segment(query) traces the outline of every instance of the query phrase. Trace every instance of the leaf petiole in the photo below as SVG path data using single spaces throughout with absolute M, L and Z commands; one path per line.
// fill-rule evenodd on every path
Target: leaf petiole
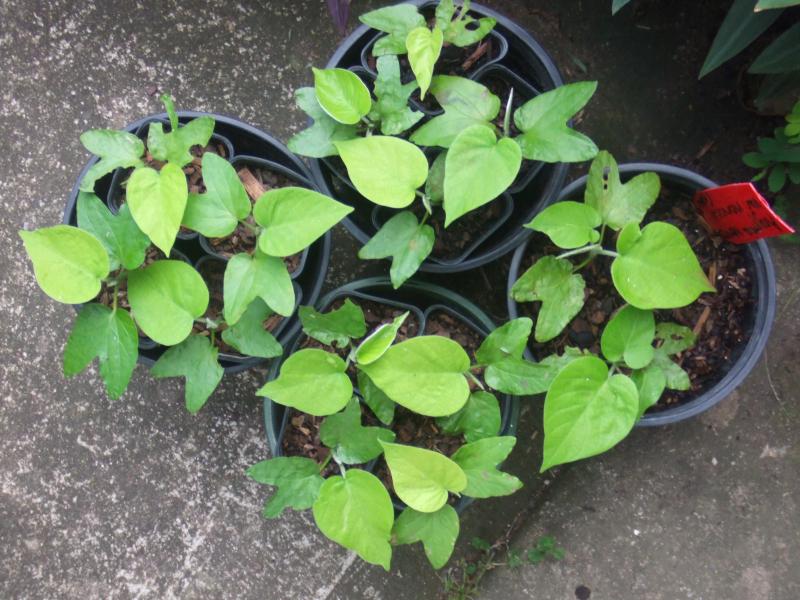
M 485 388 L 481 381 L 470 371 L 466 372 L 467 377 L 473 381 L 480 389 L 485 391 Z
M 505 114 L 504 119 L 503 129 L 505 137 L 510 137 L 510 125 L 512 109 L 514 93 L 514 90 L 513 86 L 510 90 L 509 95 L 506 106 L 506 110 Z
M 319 471 L 321 474 L 330 462 L 333 456 L 333 451 L 329 452 L 327 456 L 319 467 Z
M 598 251 L 602 251 L 602 247 L 598 244 L 591 244 L 586 246 L 585 246 L 559 254 L 556 258 L 559 259 L 565 258 L 576 255 L 583 254 L 588 253 L 586 252 L 598 253 Z

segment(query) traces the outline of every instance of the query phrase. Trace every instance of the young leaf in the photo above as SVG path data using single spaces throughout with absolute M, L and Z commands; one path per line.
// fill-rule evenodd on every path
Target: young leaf
M 691 381 L 687 372 L 674 362 L 662 348 L 657 348 L 654 357 L 652 364 L 660 368 L 664 374 L 666 387 L 673 390 L 684 391 L 691 389 Z
M 172 130 L 168 133 L 164 133 L 162 123 L 158 122 L 151 123 L 148 132 L 148 149 L 155 159 L 168 162 L 180 168 L 191 162 L 193 157 L 190 151 L 193 146 L 204 147 L 208 145 L 215 127 L 215 120 L 209 116 L 203 116 L 193 119 L 184 125 L 178 125 L 177 117 L 173 114 L 170 119 Z
M 466 441 L 470 442 L 497 435 L 501 426 L 501 413 L 499 404 L 496 397 L 490 393 L 482 391 L 477 391 L 472 393 L 462 409 L 450 416 L 437 418 L 436 423 L 447 435 L 457 435 L 463 433 Z
M 631 378 L 638 390 L 639 402 L 639 410 L 637 418 L 641 418 L 647 410 L 649 408 L 657 403 L 663 392 L 666 387 L 666 376 L 662 368 L 652 363 L 643 369 L 634 370 L 631 374 Z
M 377 61 L 378 76 L 375 82 L 374 89 L 376 99 L 369 117 L 372 121 L 380 121 L 381 131 L 384 135 L 399 135 L 413 126 L 423 117 L 424 113 L 414 110 L 408 106 L 408 99 L 418 86 L 415 80 L 403 85 L 401 81 L 399 60 L 395 55 L 380 56 Z
M 225 271 L 223 284 L 224 314 L 226 322 L 230 325 L 236 324 L 255 298 L 261 298 L 272 310 L 281 315 L 287 317 L 293 313 L 295 306 L 295 294 L 291 279 L 283 259 L 267 255 L 257 250 L 253 256 L 246 253 L 237 254 L 229 260 Z
M 493 29 L 496 24 L 496 20 L 489 17 L 483 17 L 477 20 L 466 14 L 468 3 L 464 3 L 464 7 L 461 9 L 462 17 L 458 19 L 450 21 L 447 26 L 443 28 L 445 41 L 459 47 L 466 47 L 477 43 L 485 37 Z
M 555 465 L 574 461 L 601 453 L 611 448 L 624 438 L 631 431 L 639 412 L 639 400 L 636 386 L 629 377 L 619 374 L 609 377 L 608 368 L 602 360 L 594 356 L 586 356 L 575 360 L 561 370 L 554 380 L 546 396 L 544 412 L 544 454 L 541 473 Z
M 459 532 L 460 526 L 458 514 L 452 506 L 446 504 L 437 511 L 432 513 L 426 513 L 417 511 L 412 508 L 406 508 L 395 521 L 393 532 L 394 543 L 400 545 L 422 542 L 426 556 L 434 569 L 440 569 L 446 564 L 452 554 Z
M 31 231 L 22 230 L 18 232 L 23 241 L 25 249 L 33 264 L 34 274 L 41 289 L 49 296 L 59 302 L 71 304 L 76 304 L 91 301 L 101 290 L 101 281 L 109 274 L 110 264 L 108 254 L 99 240 L 89 233 L 78 228 L 66 225 L 58 225 Z
M 412 134 L 411 141 L 422 146 L 438 146 L 449 148 L 459 134 L 472 125 L 481 124 L 489 125 L 498 115 L 501 104 L 501 100 L 480 83 L 462 77 L 442 75 L 438 75 L 432 78 L 430 91 L 444 110 L 444 114 L 436 116 L 425 123 Z
M 560 259 L 550 256 L 543 256 L 515 282 L 511 291 L 512 298 L 518 302 L 542 301 L 542 305 L 536 322 L 535 341 L 542 343 L 548 341 L 558 335 L 563 329 L 581 309 L 584 303 L 584 279 L 578 274 L 573 274 L 572 264 L 565 259 Z
M 406 140 L 394 137 L 373 135 L 368 137 L 335 142 L 336 147 L 347 168 L 350 179 L 359 192 L 374 203 L 392 208 L 404 208 L 414 200 L 418 188 L 425 183 L 428 175 L 428 162 L 422 150 Z
M 144 333 L 159 344 L 170 346 L 180 343 L 191 333 L 195 318 L 201 317 L 208 307 L 209 293 L 206 284 L 198 272 L 189 265 L 179 260 L 159 260 L 147 267 L 129 272 L 128 279 L 128 297 L 133 315 L 138 325 Z
M 304 87 L 295 91 L 296 104 L 313 120 L 313 124 L 290 138 L 287 144 L 290 151 L 300 155 L 315 158 L 321 158 L 339 155 L 333 142 L 357 138 L 357 130 L 355 126 L 342 124 L 329 116 L 322 108 L 316 98 L 314 87 Z
M 465 405 L 470 393 L 469 385 L 463 373 L 469 369 L 470 363 L 469 357 L 459 344 L 450 339 L 438 336 L 419 336 L 402 342 L 391 347 L 376 361 L 360 367 L 380 389 L 392 400 L 419 414 L 436 417 L 455 413 Z
M 570 201 L 562 201 L 549 206 L 542 211 L 529 223 L 525 227 L 544 233 L 560 248 L 569 249 L 578 248 L 587 244 L 599 242 L 600 234 L 596 229 L 601 223 L 601 217 L 593 207 L 587 204 Z
M 366 562 L 382 566 L 385 570 L 389 571 L 392 551 L 390 543 L 392 526 L 394 522 L 394 509 L 389 494 L 379 479 L 371 474 L 359 469 L 348 469 L 344 477 L 338 476 L 330 477 L 322 484 L 317 498 L 313 505 L 313 513 L 314 519 L 321 532 L 330 539 L 349 549 L 353 550 Z
M 207 193 L 189 195 L 181 224 L 208 237 L 224 237 L 234 232 L 239 221 L 247 218 L 250 214 L 251 204 L 246 191 L 234 167 L 225 159 L 211 152 L 203 154 L 202 163 L 203 180 Z
M 159 172 L 149 167 L 141 167 L 135 170 L 128 181 L 126 192 L 127 202 L 133 217 L 139 227 L 165 255 L 169 255 L 180 228 L 187 202 L 188 190 L 186 178 L 181 168 L 169 162 Z
M 224 369 L 218 364 L 218 349 L 213 346 L 207 337 L 196 335 L 191 335 L 181 343 L 168 349 L 156 362 L 151 368 L 151 373 L 155 378 L 174 377 L 185 377 L 185 400 L 187 410 L 193 414 L 197 413 L 203 406 L 219 384 L 224 374 Z
M 453 461 L 461 467 L 467 478 L 467 484 L 463 491 L 465 495 L 476 498 L 484 498 L 509 495 L 521 488 L 523 484 L 518 478 L 507 473 L 497 470 L 497 465 L 505 460 L 515 446 L 516 438 L 512 436 L 486 438 L 466 444 L 460 448 L 453 456 Z
M 136 136 L 128 132 L 104 129 L 85 131 L 80 137 L 80 141 L 89 152 L 98 156 L 100 160 L 89 169 L 82 180 L 80 186 L 80 190 L 86 192 L 93 192 L 95 183 L 100 178 L 118 168 L 138 167 L 143 164 L 141 158 L 145 151 L 144 143 Z
M 498 140 L 493 130 L 486 125 L 478 124 L 469 127 L 459 134 L 453 142 L 447 154 L 444 184 L 444 206 L 446 214 L 446 227 L 462 215 L 481 206 L 494 199 L 506 190 L 513 182 L 519 171 L 522 159 L 520 148 L 513 140 L 506 138 Z
M 332 449 L 334 456 L 337 461 L 345 464 L 354 465 L 366 463 L 378 457 L 384 451 L 378 440 L 393 442 L 396 436 L 391 430 L 379 427 L 364 427 L 361 423 L 361 411 L 360 404 L 357 398 L 353 397 L 343 411 L 327 417 L 320 428 L 320 438 L 323 444 Z
M 441 204 L 444 199 L 444 181 L 446 164 L 447 150 L 442 150 L 436 157 L 430 167 L 428 178 L 425 185 L 425 193 L 432 204 Z
M 654 353 L 653 342 L 655 334 L 655 321 L 652 311 L 641 310 L 631 306 L 625 306 L 614 315 L 604 329 L 601 338 L 601 347 L 603 354 L 608 361 L 614 363 L 624 360 L 625 364 L 632 369 L 642 369 L 652 361 Z
M 94 193 L 80 192 L 78 197 L 77 208 L 78 226 L 94 236 L 103 245 L 107 252 L 110 260 L 110 270 L 116 270 L 120 264 L 128 270 L 134 269 L 140 266 L 145 258 L 146 251 L 150 244 L 149 238 L 141 232 L 132 217 L 127 204 L 121 206 L 117 215 L 112 214 L 105 204 Z
M 364 372 L 359 370 L 357 373 L 357 380 L 360 392 L 365 402 L 375 415 L 383 424 L 390 425 L 393 421 L 396 404 L 378 388 Z
M 315 191 L 299 187 L 285 187 L 268 191 L 259 198 L 253 209 L 253 214 L 257 223 L 264 228 L 259 237 L 259 249 L 268 255 L 282 257 L 289 256 L 300 252 L 322 236 L 345 216 L 353 211 L 353 208 Z
M 434 68 L 442 49 L 443 41 L 443 33 L 437 26 L 430 30 L 426 26 L 422 26 L 409 31 L 406 41 L 409 62 L 414 73 L 420 89 L 420 98 L 424 100 L 432 79 Z
M 280 516 L 285 508 L 292 508 L 299 511 L 311 508 L 318 497 L 321 488 L 325 480 L 320 474 L 318 464 L 310 458 L 298 457 L 278 457 L 262 461 L 250 467 L 247 471 L 247 475 L 259 483 L 276 486 L 278 489 L 265 505 L 262 513 L 265 518 L 274 518 Z
M 491 332 L 482 342 L 475 355 L 477 361 L 482 364 L 488 365 L 508 357 L 521 358 L 524 351 L 533 326 L 532 320 L 526 317 L 521 317 L 512 320 Z
M 268 382 L 258 391 L 257 395 L 269 397 L 272 401 L 285 406 L 293 407 L 303 412 L 316 416 L 324 416 L 336 413 L 346 406 L 353 393 L 352 383 L 346 373 L 346 363 L 334 354 L 317 349 L 303 349 L 294 353 L 282 364 L 278 378 Z
M 683 307 L 693 302 L 702 292 L 714 292 L 691 247 L 681 231 L 673 225 L 662 222 L 652 222 L 643 228 L 639 237 L 628 246 L 627 239 L 630 232 L 638 232 L 638 225 L 632 223 L 625 227 L 620 235 L 620 240 L 626 243 L 616 245 L 620 256 L 614 259 L 611 269 L 614 285 L 626 302 L 640 309 L 663 309 Z
M 655 338 L 662 341 L 660 348 L 665 354 L 670 355 L 678 354 L 694 346 L 697 337 L 690 328 L 673 323 L 659 323 L 656 327 L 655 334 Z
M 348 125 L 356 124 L 369 113 L 372 105 L 371 95 L 365 83 L 354 72 L 342 68 L 320 69 L 313 68 L 316 98 L 323 110 L 331 117 L 341 123 Z
M 356 350 L 355 354 L 355 358 L 360 367 L 374 362 L 383 356 L 395 340 L 398 332 L 410 313 L 406 312 L 393 319 L 392 323 L 386 323 L 379 326 L 370 336 L 363 340 Z
M 248 356 L 266 358 L 273 358 L 282 354 L 283 350 L 280 344 L 272 334 L 264 328 L 265 320 L 274 313 L 261 298 L 256 298 L 250 304 L 235 324 L 229 326 L 223 331 L 221 336 L 224 342 L 243 354 Z
M 361 22 L 374 29 L 390 34 L 378 40 L 373 49 L 373 55 L 377 57 L 389 54 L 406 54 L 406 38 L 411 30 L 426 25 L 425 19 L 418 11 L 417 6 L 406 4 L 397 4 L 368 12 L 358 17 Z
M 394 289 L 399 288 L 405 281 L 416 273 L 420 266 L 432 251 L 435 239 L 435 233 L 432 227 L 426 224 L 420 225 L 415 215 L 409 211 L 402 211 L 389 219 L 358 253 L 358 257 L 362 259 L 378 259 L 392 257 L 392 265 L 389 272 Z
M 391 473 L 394 489 L 398 497 L 410 507 L 420 512 L 430 513 L 435 512 L 445 505 L 449 492 L 457 494 L 467 486 L 467 477 L 459 465 L 441 453 L 411 446 L 391 443 L 381 441 L 384 451 L 385 459 Z
M 589 81 L 564 85 L 535 97 L 519 108 L 514 114 L 514 121 L 518 129 L 523 132 L 516 140 L 522 150 L 522 154 L 526 159 L 547 162 L 580 162 L 593 158 L 598 152 L 597 146 L 586 136 L 568 127 L 567 121 L 585 106 L 596 90 L 597 82 Z
M 366 324 L 362 309 L 348 298 L 341 307 L 324 314 L 316 311 L 312 306 L 300 306 L 299 311 L 299 317 L 302 324 L 304 333 L 326 345 L 344 348 L 353 339 L 362 338 L 366 332 Z
M 547 390 L 551 381 L 555 377 L 556 371 L 552 366 L 542 363 L 533 363 L 518 357 L 507 357 L 489 365 L 484 374 L 486 382 L 491 388 L 503 393 L 520 396 L 525 396 L 543 393 Z
M 597 155 L 590 168 L 585 195 L 585 203 L 596 210 L 604 223 L 615 230 L 620 230 L 630 223 L 640 223 L 651 206 L 655 203 L 660 191 L 660 179 L 656 173 L 648 172 L 637 175 L 625 184 L 621 183 L 618 166 L 612 155 L 605 150 Z
M 128 312 L 120 309 L 113 311 L 107 307 L 97 304 L 89 304 L 81 308 L 65 346 L 63 359 L 65 376 L 70 377 L 84 370 L 94 358 L 98 358 L 100 374 L 104 381 L 109 397 L 113 400 L 118 399 L 127 387 L 137 362 L 138 350 L 138 335 L 136 326 Z

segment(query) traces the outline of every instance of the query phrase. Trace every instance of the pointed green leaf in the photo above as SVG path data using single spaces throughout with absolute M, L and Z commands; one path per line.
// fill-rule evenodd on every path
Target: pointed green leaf
M 316 416 L 324 416 L 336 413 L 346 406 L 353 393 L 352 383 L 347 375 L 345 362 L 334 354 L 317 349 L 303 349 L 294 353 L 282 364 L 278 378 L 265 384 L 257 393 L 281 405 L 293 407 L 303 412 Z
M 406 508 L 395 521 L 393 532 L 394 542 L 399 545 L 422 542 L 426 556 L 434 569 L 440 569 L 446 564 L 452 554 L 459 532 L 460 526 L 458 514 L 452 506 L 445 505 L 437 511 L 432 513 L 419 512 L 411 508 Z
M 205 313 L 209 300 L 208 288 L 199 273 L 189 265 L 179 260 L 161 260 L 153 263 L 147 267 L 130 272 L 128 276 L 128 297 L 133 315 L 138 325 L 144 333 L 159 344 L 170 346 L 180 343 L 191 333 L 194 321 Z
M 522 358 L 510 356 L 492 363 L 488 366 L 484 374 L 485 381 L 492 388 L 500 392 L 512 395 L 525 396 L 543 393 L 548 389 L 550 383 L 556 375 L 556 371 L 552 365 L 541 363 L 532 363 Z
M 320 489 L 325 481 L 319 471 L 319 465 L 311 459 L 302 457 L 278 457 L 262 461 L 250 467 L 247 471 L 247 475 L 259 483 L 276 486 L 278 489 L 265 505 L 262 513 L 265 518 L 274 518 L 280 516 L 285 508 L 291 508 L 299 511 L 311 508 L 319 495 Z
M 234 325 L 230 325 L 222 333 L 222 338 L 225 343 L 231 346 L 244 355 L 265 358 L 271 358 L 282 355 L 283 350 L 279 342 L 264 326 L 265 321 L 274 313 L 261 298 L 255 298 Z
M 78 228 L 66 225 L 58 225 L 32 231 L 20 230 L 19 234 L 23 241 L 25 249 L 33 264 L 35 276 L 40 287 L 47 295 L 59 302 L 71 304 L 76 304 L 91 301 L 101 290 L 101 281 L 109 274 L 110 264 L 108 254 L 99 240 L 89 233 Z
M 655 335 L 655 321 L 652 311 L 638 309 L 632 306 L 625 306 L 612 317 L 602 332 L 601 341 L 601 347 L 603 354 L 608 361 L 614 363 L 624 360 L 625 364 L 632 369 L 642 369 L 652 361 L 654 353 L 653 342 Z
M 499 404 L 496 397 L 490 393 L 482 391 L 477 391 L 470 394 L 468 401 L 462 409 L 450 416 L 437 418 L 436 422 L 447 435 L 457 435 L 463 433 L 466 441 L 470 442 L 489 437 L 496 436 L 501 426 L 501 413 Z
M 754 10 L 758 12 L 758 11 L 783 8 L 793 6 L 800 4 L 800 0 L 758 0 L 755 6 Z
M 396 404 L 378 388 L 364 372 L 359 370 L 357 374 L 357 380 L 360 392 L 365 402 L 379 420 L 385 425 L 389 425 L 393 422 Z
M 797 69 L 800 64 L 800 23 L 796 23 L 773 42 L 762 52 L 749 68 L 747 72 L 760 74 L 773 73 L 782 73 Z
M 521 488 L 523 484 L 518 478 L 509 474 L 498 470 L 497 465 L 504 461 L 513 449 L 517 439 L 512 436 L 486 438 L 466 444 L 460 448 L 453 456 L 453 460 L 462 468 L 467 478 L 467 485 L 463 491 L 465 495 L 476 498 L 484 498 L 509 495 Z
M 394 509 L 389 494 L 379 479 L 370 473 L 357 469 L 348 469 L 344 477 L 336 476 L 328 478 L 323 484 L 313 505 L 313 514 L 316 524 L 325 536 L 345 547 L 354 551 L 366 562 L 382 566 L 385 570 L 389 571 L 392 551 L 390 543 L 392 526 L 394 522 Z
M 348 298 L 341 307 L 323 314 L 316 311 L 312 306 L 300 306 L 299 311 L 299 317 L 302 324 L 304 333 L 326 345 L 334 345 L 343 348 L 347 346 L 351 339 L 357 339 L 363 337 L 366 333 L 366 323 L 362 309 Z
M 596 229 L 601 223 L 601 217 L 593 207 L 587 204 L 570 201 L 560 201 L 546 208 L 541 212 L 529 223 L 525 227 L 544 233 L 560 248 L 569 249 L 578 248 L 587 244 L 599 242 L 600 234 Z
M 225 270 L 223 286 L 224 308 L 224 318 L 229 325 L 236 324 L 254 299 L 260 297 L 273 311 L 288 318 L 295 310 L 295 294 L 291 279 L 286 266 L 282 259 L 264 254 L 257 250 L 254 256 L 244 253 L 237 254 L 229 260 Z
M 224 237 L 234 232 L 239 221 L 247 218 L 250 214 L 251 204 L 246 191 L 234 167 L 225 159 L 211 152 L 203 154 L 202 163 L 203 181 L 207 192 L 203 194 L 190 194 L 182 220 L 183 225 L 208 237 Z
M 414 29 L 409 32 L 406 41 L 409 62 L 414 73 L 420 89 L 420 98 L 424 99 L 430 85 L 435 65 L 441 52 L 444 40 L 442 31 L 437 27 L 431 30 L 423 26 Z
M 314 87 L 307 87 L 296 90 L 295 95 L 297 105 L 313 120 L 313 124 L 290 138 L 287 144 L 290 151 L 300 155 L 315 158 L 320 158 L 339 155 L 333 142 L 352 139 L 358 135 L 356 126 L 342 124 L 329 116 L 318 103 Z
M 215 120 L 209 116 L 201 116 L 190 121 L 184 125 L 178 125 L 176 120 L 172 119 L 172 131 L 165 133 L 163 129 L 163 124 L 159 122 L 151 123 L 148 130 L 148 149 L 155 159 L 168 162 L 177 167 L 182 168 L 194 159 L 190 151 L 193 146 L 204 147 L 208 145 L 215 127 Z
M 99 240 L 106 250 L 111 261 L 110 270 L 116 270 L 120 264 L 130 271 L 138 267 L 144 262 L 146 251 L 150 245 L 150 239 L 141 232 L 132 217 L 127 204 L 121 206 L 117 215 L 112 214 L 108 208 L 95 194 L 87 192 L 80 192 L 78 197 L 77 208 L 78 227 L 90 233 Z
M 337 68 L 329 69 L 319 69 L 313 68 L 316 98 L 324 111 L 335 120 L 346 125 L 352 125 L 357 123 L 370 112 L 372 104 L 371 95 L 365 83 L 354 73 L 346 69 Z
M 467 486 L 467 478 L 461 467 L 441 453 L 421 448 L 381 441 L 384 451 L 385 459 L 390 470 L 395 493 L 402 501 L 415 510 L 428 513 L 435 512 L 445 505 L 449 492 L 457 494 Z
M 180 228 L 187 202 L 188 192 L 186 178 L 181 168 L 174 164 L 165 164 L 160 172 L 148 167 L 141 167 L 135 170 L 128 181 L 126 192 L 127 201 L 134 219 L 139 227 L 165 255 L 169 255 Z
M 403 85 L 401 81 L 399 60 L 395 55 L 380 56 L 377 61 L 378 76 L 375 82 L 374 89 L 376 99 L 369 117 L 374 121 L 380 121 L 381 131 L 384 135 L 398 135 L 411 128 L 424 117 L 424 113 L 412 109 L 408 104 L 410 96 L 418 86 L 415 80 Z
M 80 191 L 93 192 L 96 180 L 118 168 L 137 167 L 143 164 L 141 159 L 145 150 L 143 142 L 136 136 L 128 132 L 104 129 L 85 131 L 80 137 L 81 142 L 91 153 L 100 157 L 100 161 L 93 165 L 87 172 L 81 181 Z
M 392 323 L 385 323 L 379 326 L 370 336 L 363 340 L 356 350 L 355 355 L 356 360 L 361 367 L 372 363 L 382 357 L 394 342 L 400 328 L 408 317 L 409 313 L 407 310 L 406 312 L 393 319 Z
M 666 387 L 666 376 L 662 368 L 652 363 L 643 369 L 634 370 L 631 374 L 631 378 L 637 387 L 639 400 L 639 407 L 638 418 L 641 418 L 648 409 L 657 403 Z
M 614 15 L 615 14 L 630 2 L 630 0 L 613 0 L 612 3 L 612 15 Z
M 410 31 L 418 27 L 425 26 L 425 19 L 418 11 L 416 6 L 408 4 L 399 4 L 370 11 L 360 16 L 359 20 L 367 26 L 380 31 L 385 32 L 389 35 L 378 40 L 373 50 L 373 56 L 381 56 L 387 54 L 406 54 L 406 39 Z
M 678 354 L 694 346 L 696 342 L 697 337 L 690 328 L 673 323 L 658 323 L 655 332 L 655 338 L 662 341 L 660 349 L 668 355 Z
M 480 364 L 488 365 L 507 357 L 521 358 L 524 351 L 533 326 L 532 320 L 526 317 L 520 317 L 506 323 L 489 334 L 484 340 L 476 352 L 476 359 Z
M 218 349 L 212 346 L 211 341 L 206 337 L 195 335 L 191 335 L 181 343 L 168 349 L 156 362 L 151 368 L 151 373 L 155 378 L 176 377 L 185 377 L 185 396 L 186 408 L 190 413 L 195 414 L 200 410 L 217 387 L 222 379 L 224 372 L 217 359 L 218 355 Z
M 81 309 L 65 346 L 63 359 L 65 376 L 70 377 L 84 370 L 94 358 L 98 358 L 100 374 L 104 381 L 109 397 L 114 400 L 120 397 L 127 387 L 137 362 L 138 352 L 138 334 L 135 323 L 126 311 L 119 309 L 113 311 L 107 307 L 97 304 L 88 304 Z
M 374 135 L 369 137 L 335 142 L 336 147 L 347 168 L 348 175 L 358 191 L 374 203 L 392 208 L 405 208 L 415 199 L 417 189 L 425 183 L 428 175 L 428 162 L 423 152 L 412 143 L 396 137 Z
M 684 391 L 691 389 L 691 381 L 688 374 L 681 366 L 674 362 L 662 348 L 657 348 L 654 357 L 652 364 L 660 368 L 664 375 L 666 387 L 673 390 Z
M 338 413 L 328 416 L 322 424 L 319 432 L 322 443 L 331 448 L 337 461 L 349 465 L 364 464 L 378 457 L 384 451 L 378 440 L 390 442 L 394 441 L 396 435 L 391 430 L 379 427 L 364 427 L 361 423 L 361 411 L 360 404 L 357 398 L 353 396 L 343 412 Z

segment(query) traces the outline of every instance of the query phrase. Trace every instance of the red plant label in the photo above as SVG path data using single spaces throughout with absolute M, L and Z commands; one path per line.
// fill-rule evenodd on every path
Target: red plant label
M 736 183 L 697 191 L 693 198 L 694 206 L 712 229 L 727 241 L 742 244 L 764 238 L 794 233 L 794 229 L 776 214 L 764 197 L 760 194 L 752 183 Z

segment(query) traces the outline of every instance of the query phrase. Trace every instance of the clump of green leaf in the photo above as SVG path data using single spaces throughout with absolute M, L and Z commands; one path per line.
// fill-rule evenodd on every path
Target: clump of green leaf
M 656 173 L 642 173 L 622 184 L 616 162 L 608 152 L 600 152 L 591 165 L 583 202 L 566 201 L 555 203 L 540 213 L 527 227 L 547 235 L 564 253 L 540 257 L 514 284 L 510 293 L 517 302 L 541 302 L 535 330 L 535 341 L 543 343 L 556 338 L 583 307 L 585 285 L 580 270 L 592 261 L 610 258 L 610 279 L 626 304 L 607 322 L 601 337 L 602 357 L 570 350 L 560 357 L 560 368 L 547 387 L 544 412 L 544 455 L 541 470 L 604 452 L 622 440 L 648 408 L 654 405 L 666 389 L 689 390 L 689 377 L 673 358 L 694 345 L 696 337 L 691 330 L 673 323 L 656 323 L 653 310 L 683 307 L 695 301 L 702 293 L 714 291 L 682 231 L 667 223 L 655 221 L 641 228 L 640 224 L 660 193 L 660 182 Z M 607 231 L 617 231 L 615 251 L 607 248 Z
M 800 184 L 800 100 L 786 117 L 787 126 L 775 128 L 773 137 L 758 138 L 758 151 L 747 153 L 742 156 L 742 160 L 747 165 L 760 171 L 751 179 L 757 181 L 766 178 L 769 190 L 774 193 L 782 192 L 788 181 L 796 185 Z

